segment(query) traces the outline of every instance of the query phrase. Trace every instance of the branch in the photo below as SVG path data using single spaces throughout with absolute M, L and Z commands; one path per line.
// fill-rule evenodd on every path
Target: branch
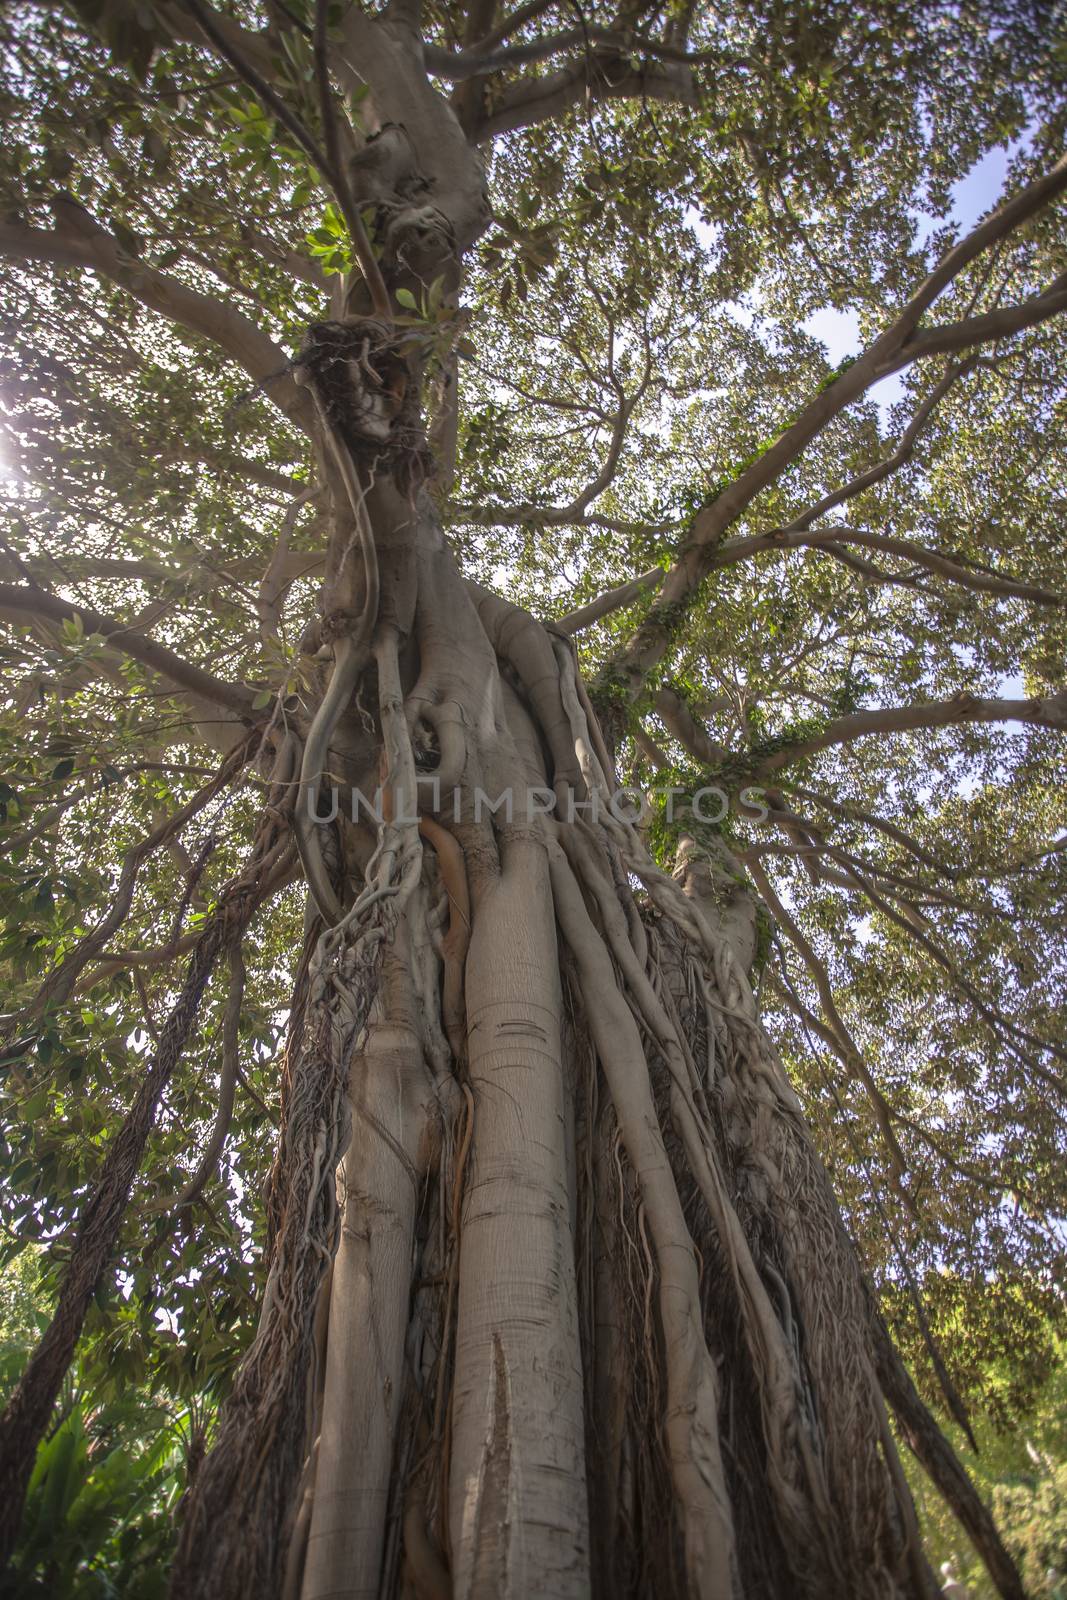
M 274 240 L 251 224 L 241 224 L 241 236 L 261 255 L 272 261 L 283 270 L 323 295 L 329 295 L 331 288 L 330 278 L 316 260 Z
M 1003 1044 L 1027 1070 L 1056 1091 L 1060 1099 L 1067 1099 L 1067 1079 L 1045 1067 L 1032 1056 L 1023 1052 L 1015 1040 L 1067 1061 L 1067 1049 L 1058 1044 L 1043 1039 L 1017 1024 L 1003 1014 L 998 1007 L 987 1002 L 980 991 L 964 975 L 939 944 L 927 936 L 923 928 L 889 904 L 860 873 L 853 872 L 857 885 L 872 905 L 918 944 L 928 957 L 948 975 L 954 985 L 974 1006 L 977 1012 Z
M 1056 606 L 1064 604 L 1064 596 L 1013 577 L 1002 577 L 983 569 L 969 566 L 908 540 L 893 535 L 874 533 L 845 525 L 811 531 L 790 531 L 797 525 L 791 524 L 788 528 L 772 530 L 765 534 L 728 541 L 715 554 L 713 565 L 716 570 L 758 554 L 802 548 L 821 550 L 845 560 L 845 553 L 834 546 L 852 544 L 899 557 L 969 589 Z M 859 565 L 866 575 L 882 582 L 907 581 L 853 559 L 849 564 Z
M 431 76 L 458 82 L 515 67 L 536 64 L 577 47 L 584 49 L 594 45 L 602 47 L 598 54 L 605 60 L 639 57 L 680 65 L 729 64 L 720 52 L 708 51 L 691 53 L 667 43 L 653 41 L 624 30 L 590 25 L 577 26 L 521 43 L 491 50 L 484 41 L 476 47 L 454 52 L 431 45 L 423 46 L 426 69 Z
M 1026 1600 L 1026 1593 L 1014 1563 L 1002 1543 L 992 1517 L 944 1435 L 920 1397 L 880 1315 L 872 1305 L 875 1357 L 879 1384 L 897 1418 L 905 1440 L 967 1532 L 989 1571 L 990 1577 L 1003 1600 Z
M 655 770 L 662 770 L 670 768 L 672 764 L 668 757 L 639 723 L 632 728 L 632 737 L 637 748 Z
M 313 39 L 315 70 L 321 117 L 326 143 L 326 166 L 323 170 L 333 187 L 352 242 L 354 253 L 365 280 L 375 315 L 388 323 L 392 321 L 393 313 L 392 303 L 364 225 L 360 209 L 355 200 L 342 155 L 340 140 L 340 121 L 331 86 L 327 42 L 327 0 L 316 0 Z
M 184 6 L 194 17 L 206 41 L 232 68 L 239 78 L 248 85 L 280 124 L 287 129 L 316 169 L 328 180 L 333 175 L 328 157 L 303 123 L 274 90 L 243 45 L 222 27 L 222 18 L 198 0 L 181 0 Z
M 802 531 L 820 516 L 892 474 L 910 458 L 920 435 L 941 400 L 961 377 L 971 370 L 977 357 L 967 362 L 953 365 L 920 405 L 892 454 L 839 489 L 827 495 L 814 506 L 780 531 L 785 534 Z
M 193 1203 L 215 1173 L 231 1123 L 239 1063 L 239 1030 L 246 983 L 246 969 L 240 940 L 236 940 L 229 948 L 230 981 L 222 1028 L 223 1058 L 220 1076 L 218 1105 L 211 1135 L 193 1175 L 186 1185 L 174 1206 L 175 1212 Z
M 678 524 L 657 524 L 623 519 L 596 513 L 589 513 L 571 518 L 566 515 L 568 508 L 543 507 L 531 502 L 507 507 L 476 507 L 453 503 L 447 507 L 449 520 L 480 527 L 565 526 L 580 528 L 600 528 L 625 535 L 663 535 L 676 530 Z
M 921 316 L 969 263 L 1006 236 L 1062 192 L 1067 185 L 1067 156 L 1063 156 L 1048 172 L 1025 187 L 1015 196 L 1001 205 L 980 223 L 961 241 L 945 254 L 907 304 L 894 326 L 908 334 L 917 326 Z
M 723 534 L 763 490 L 772 485 L 826 426 L 884 376 L 935 350 L 918 335 L 907 354 L 903 353 L 923 313 L 970 262 L 1067 188 L 1066 157 L 977 226 L 961 243 L 949 251 L 889 327 L 868 348 L 863 355 L 812 398 L 774 443 L 696 514 L 676 563 L 668 574 L 657 601 L 614 669 L 627 680 L 631 698 L 637 697 L 649 671 L 669 648 L 677 625 L 678 608 L 691 604 L 704 578 L 712 569 Z M 1004 323 L 989 324 L 980 318 L 954 325 L 953 339 L 975 343 L 975 323 L 983 323 L 988 338 L 1002 336 Z M 1059 309 L 1060 295 L 1049 292 L 1023 307 L 1032 321 Z M 932 330 L 935 337 L 949 330 Z
M 556 619 L 552 619 L 546 624 L 552 631 L 567 635 L 573 635 L 609 614 L 628 605 L 639 597 L 646 589 L 658 587 L 664 576 L 662 567 L 655 567 L 624 584 L 605 592 L 592 601 Z
M 892 372 L 917 360 L 998 340 L 1029 328 L 1067 310 L 1067 272 L 1056 278 L 1045 291 L 1019 304 L 1005 307 L 928 330 L 918 332 L 903 346 L 898 359 L 885 371 Z
M 313 418 L 307 394 L 291 379 L 289 357 L 254 323 L 237 309 L 191 288 L 125 253 L 117 240 L 102 227 L 76 201 L 59 195 L 53 203 L 58 225 L 51 231 L 0 220 L 0 254 L 62 267 L 89 268 L 122 287 L 150 309 L 217 345 L 244 369 L 295 425 L 310 433 Z
M 850 892 L 867 892 L 862 873 L 885 885 L 885 892 L 902 906 L 921 916 L 920 905 L 931 902 L 959 910 L 970 915 L 985 914 L 1007 922 L 1014 921 L 1011 913 L 996 906 L 979 907 L 938 887 L 881 866 L 867 858 L 854 855 L 827 841 L 814 824 L 804 824 L 808 829 L 807 842 L 784 844 L 768 841 L 755 844 L 739 852 L 739 859 L 746 863 L 750 856 L 757 859 L 762 855 L 791 856 L 805 864 L 807 858 L 816 857 L 831 860 L 843 868 L 842 872 L 819 872 L 818 881 L 831 883 Z M 794 815 L 775 808 L 769 812 L 770 819 L 785 831 L 795 828 Z M 903 889 L 915 896 L 915 901 L 904 897 Z
M 917 860 L 939 874 L 954 882 L 961 876 L 959 869 L 944 862 L 895 824 L 888 820 L 874 815 L 851 803 L 845 803 L 805 788 L 787 779 L 784 785 L 803 798 L 826 809 L 843 820 L 869 826 L 897 843 Z
M 772 916 L 798 952 L 817 991 L 825 1023 L 807 1012 L 798 998 L 787 997 L 790 1003 L 824 1039 L 841 1061 L 849 1075 L 862 1083 L 888 1152 L 896 1190 L 906 1208 L 914 1214 L 914 1204 L 903 1185 L 907 1164 L 893 1128 L 893 1113 L 837 1008 L 828 973 L 813 948 L 780 900 L 762 866 L 757 861 L 749 861 L 748 869 Z
M 615 359 L 616 328 L 611 309 L 595 289 L 587 275 L 586 280 L 604 315 L 607 327 L 607 382 L 615 393 L 618 403 L 610 420 L 611 434 L 603 464 L 597 474 L 567 505 L 560 507 L 542 507 L 532 503 L 510 508 L 495 508 L 475 513 L 468 519 L 482 524 L 535 523 L 541 526 L 581 526 L 600 521 L 601 525 L 612 525 L 622 531 L 641 531 L 642 524 L 620 523 L 588 515 L 588 508 L 615 479 L 631 416 L 647 391 L 653 372 L 652 352 L 646 330 L 644 341 L 644 373 L 629 395 L 616 372 Z M 594 372 L 576 348 L 575 353 L 594 384 L 603 386 L 603 378 Z M 609 416 L 596 406 L 597 426 L 608 424 Z M 559 399 L 540 402 L 562 408 Z
M 683 698 L 668 685 L 663 685 L 655 693 L 653 703 L 669 733 L 679 742 L 692 758 L 703 765 L 718 767 L 729 754 L 725 747 L 710 738 L 706 731 L 696 722 Z
M 487 52 L 502 43 L 519 29 L 535 19 L 555 4 L 555 0 L 526 0 L 525 4 L 518 7 L 489 32 L 479 37 L 477 27 L 468 27 L 464 35 L 464 44 L 472 50 Z M 476 12 L 472 11 L 471 20 L 476 20 Z
M 191 819 L 201 813 L 242 772 L 252 753 L 253 740 L 247 736 L 239 748 L 225 759 L 215 774 L 177 811 L 162 820 L 125 854 L 115 895 L 104 916 L 59 962 L 45 977 L 34 998 L 20 1013 L 19 1022 L 33 1022 L 67 1000 L 86 965 L 95 960 L 129 915 L 141 867 L 157 850 L 179 835 Z
M 282 520 L 277 541 L 269 563 L 261 578 L 257 594 L 257 607 L 261 636 L 265 639 L 280 637 L 281 612 L 281 599 L 293 581 L 288 570 L 291 564 L 289 544 L 303 506 L 319 492 L 315 486 L 309 486 L 293 498 Z
M 1067 729 L 1067 690 L 1061 690 L 1049 697 L 1020 700 L 985 699 L 963 692 L 943 701 L 904 707 L 879 708 L 858 712 L 839 718 L 818 734 L 785 746 L 757 761 L 757 773 L 765 775 L 829 747 L 847 743 L 874 733 L 889 733 L 926 728 L 937 728 L 972 722 L 998 722 L 1017 721 L 1058 730 Z
M 80 620 L 86 634 L 100 635 L 180 689 L 245 718 L 251 718 L 253 694 L 243 686 L 224 683 L 199 667 L 186 661 L 168 648 L 120 621 L 37 588 L 0 584 L 0 618 L 20 624 L 37 617 L 59 622 L 72 618 Z
M 689 70 L 679 65 L 633 69 L 627 57 L 616 53 L 594 52 L 571 66 L 544 77 L 521 79 L 510 87 L 474 131 L 474 139 L 483 143 L 501 134 L 526 129 L 561 115 L 575 105 L 611 99 L 639 98 L 698 106 L 699 98 Z M 614 68 L 620 73 L 612 82 L 607 69 Z
M 234 18 L 214 9 L 199 5 L 196 10 L 179 0 L 172 4 L 165 1 L 157 9 L 166 29 L 175 39 L 214 50 L 214 46 L 197 13 L 206 13 L 215 33 L 222 36 L 230 48 L 240 52 L 245 61 L 250 62 L 264 72 L 270 71 L 272 46 L 271 31 L 253 32 L 241 26 Z M 304 32 L 309 32 L 302 24 L 298 24 Z

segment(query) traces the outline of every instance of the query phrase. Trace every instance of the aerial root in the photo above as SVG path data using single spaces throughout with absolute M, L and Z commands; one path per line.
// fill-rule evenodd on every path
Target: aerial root
M 618 985 L 607 948 L 591 920 L 564 852 L 550 841 L 549 862 L 558 919 L 580 975 L 588 1019 L 628 1157 L 640 1191 L 658 1267 L 660 1317 L 667 1370 L 667 1400 L 664 1421 L 666 1444 L 685 1542 L 686 1566 L 692 1593 L 708 1600 L 730 1600 L 734 1587 L 734 1537 L 718 1432 L 718 1379 L 703 1334 L 695 1254 L 664 1146 L 653 1100 L 644 1047 L 635 1022 Z
M 239 1062 L 239 1028 L 245 988 L 246 972 L 241 943 L 238 939 L 229 947 L 230 984 L 222 1026 L 222 1043 L 223 1057 L 220 1078 L 217 1112 L 210 1137 L 195 1171 L 174 1206 L 177 1211 L 194 1203 L 214 1174 L 229 1130 L 233 1110 Z
M 218 1436 L 192 1487 L 172 1574 L 171 1600 L 186 1600 L 209 1590 L 219 1600 L 277 1591 L 283 1581 L 297 1507 L 296 1492 L 308 1451 L 307 1373 L 314 1357 L 316 1313 L 322 1285 L 337 1246 L 340 1223 L 335 1174 L 349 1137 L 348 1076 L 351 1062 L 362 1041 L 377 988 L 384 948 L 421 876 L 421 850 L 417 824 L 403 820 L 384 821 L 359 894 L 350 909 L 315 936 L 301 966 L 300 993 L 293 1008 L 284 1082 L 282 1133 L 272 1175 L 269 1205 L 269 1270 L 258 1330 L 222 1411 Z M 373 644 L 379 683 L 379 712 L 391 784 L 399 794 L 414 795 L 414 765 L 401 693 L 396 632 L 385 626 Z M 306 746 L 302 778 L 317 783 L 319 761 L 329 737 L 331 710 L 318 729 L 310 763 Z M 349 642 L 330 683 L 347 681 L 356 647 Z M 339 688 L 329 698 L 334 705 L 342 698 Z
M 836 1579 L 834 1556 L 824 1537 L 833 1520 L 809 1416 L 802 1407 L 798 1352 L 787 1340 L 728 1195 L 704 1101 L 704 1093 L 682 1031 L 638 961 L 629 940 L 625 916 L 614 887 L 598 863 L 594 841 L 574 828 L 556 830 L 575 874 L 596 908 L 601 934 L 617 964 L 630 1001 L 664 1061 L 670 1076 L 669 1113 L 704 1201 L 732 1280 L 743 1331 L 756 1374 L 768 1455 L 768 1476 L 778 1507 L 781 1526 L 793 1547 L 794 1571 L 809 1570 L 813 1584 L 820 1570 Z

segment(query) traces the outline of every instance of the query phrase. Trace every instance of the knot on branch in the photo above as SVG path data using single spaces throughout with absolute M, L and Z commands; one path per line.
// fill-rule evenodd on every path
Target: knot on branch
M 384 204 L 424 193 L 429 187 L 428 181 L 419 170 L 414 142 L 402 124 L 387 122 L 369 138 L 363 148 L 350 159 L 348 178 L 354 199 L 360 206 Z
M 298 381 L 313 385 L 328 421 L 344 443 L 356 464 L 388 471 L 402 492 L 410 492 L 424 480 L 432 462 L 419 415 L 418 388 L 407 359 L 408 338 L 402 330 L 370 318 L 339 322 L 325 322 L 311 325 L 296 365 Z
M 379 208 L 380 220 L 378 234 L 383 244 L 383 263 L 387 268 L 412 275 L 415 279 L 428 283 L 457 262 L 455 233 L 449 218 L 438 208 L 430 204 L 421 205 L 383 206 Z

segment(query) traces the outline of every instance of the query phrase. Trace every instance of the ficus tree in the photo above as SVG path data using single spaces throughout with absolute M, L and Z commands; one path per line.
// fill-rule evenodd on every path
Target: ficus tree
M 910 1596 L 936 1593 L 898 1453 L 903 1441 L 952 1505 L 1005 1597 L 1023 1594 L 1010 1557 L 926 1402 L 966 1421 L 992 1357 L 1010 1351 L 1020 1406 L 1047 1371 L 1064 1263 L 1062 846 L 1064 341 L 1064 44 L 1043 4 L 810 4 L 344 3 L 85 0 L 69 9 L 17 4 L 4 15 L 4 578 L 5 1252 L 35 1243 L 50 1315 L 0 1421 L 3 1547 L 19 1567 L 18 1517 L 72 1359 L 99 1385 L 195 1399 L 211 1425 L 193 1438 L 169 1581 L 172 1596 Z M 953 185 L 1000 146 L 1011 150 L 1003 195 L 967 229 L 952 224 Z M 857 354 L 834 365 L 805 324 L 823 307 L 849 314 Z

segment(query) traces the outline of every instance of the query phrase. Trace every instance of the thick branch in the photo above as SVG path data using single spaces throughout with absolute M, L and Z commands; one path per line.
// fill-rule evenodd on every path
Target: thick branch
M 186 661 L 168 648 L 116 619 L 35 588 L 0 584 L 0 618 L 20 624 L 39 617 L 58 622 L 73 618 L 80 620 L 86 634 L 98 634 L 115 644 L 129 656 L 159 674 L 178 690 L 189 692 L 214 705 L 223 707 L 243 717 L 251 717 L 253 694 L 243 686 L 224 683 L 199 667 Z
M 553 631 L 568 635 L 573 635 L 609 614 L 632 603 L 647 589 L 658 587 L 664 576 L 662 568 L 656 567 L 646 571 L 628 582 L 604 593 L 589 603 L 547 623 Z
M 689 69 L 678 65 L 634 69 L 627 58 L 616 52 L 592 52 L 576 63 L 548 76 L 520 80 L 508 88 L 475 132 L 478 140 L 484 142 L 504 133 L 524 129 L 558 117 L 579 103 L 610 99 L 640 98 L 697 106 L 699 97 Z
M 789 427 L 727 487 L 697 513 L 677 561 L 664 582 L 659 599 L 618 664 L 636 698 L 649 671 L 669 648 L 677 623 L 678 608 L 691 604 L 703 579 L 715 565 L 716 552 L 726 530 L 764 489 L 772 485 L 824 428 L 887 373 L 897 371 L 919 357 L 935 353 L 934 345 L 912 337 L 923 313 L 971 260 L 1012 231 L 1067 187 L 1067 160 L 1065 156 L 1054 168 L 992 214 L 945 257 L 887 329 L 871 344 L 863 355 L 809 401 Z M 1031 321 L 1058 308 L 1059 295 L 1046 294 L 1028 303 Z M 974 324 L 984 319 L 966 319 L 966 343 L 976 343 Z M 984 338 L 1001 337 L 1004 324 L 989 324 Z
M 671 44 L 650 40 L 616 29 L 589 25 L 578 26 L 520 43 L 489 50 L 483 42 L 479 47 L 454 52 L 428 45 L 424 49 L 426 68 L 431 76 L 457 82 L 511 68 L 535 64 L 567 51 L 598 46 L 604 59 L 617 59 L 627 56 L 691 66 L 712 62 L 724 63 L 719 52 L 688 52 Z
M 312 419 L 309 397 L 294 382 L 289 372 L 289 358 L 260 328 L 235 308 L 193 289 L 125 253 L 119 243 L 78 204 L 65 196 L 54 202 L 58 226 L 50 231 L 5 221 L 0 222 L 0 254 L 59 266 L 92 269 L 126 290 L 152 310 L 217 345 L 253 378 L 289 419 L 308 433 Z
M 843 545 L 855 545 L 898 557 L 969 589 L 1046 605 L 1063 605 L 1064 597 L 1042 587 L 967 565 L 904 538 L 840 525 L 826 529 L 793 531 L 798 527 L 795 523 L 784 529 L 725 542 L 714 557 L 714 568 L 733 564 L 756 554 L 802 548 L 820 549 L 836 555 L 843 554 L 836 547 Z M 878 571 L 879 581 L 889 581 L 891 575 Z
M 997 1532 L 996 1526 L 952 1448 L 918 1394 L 882 1320 L 875 1314 L 875 1354 L 879 1383 L 899 1423 L 907 1443 L 971 1538 L 1003 1600 L 1026 1600 L 1025 1591 L 1017 1571 Z
M 1061 690 L 1049 697 L 1020 700 L 983 699 L 964 692 L 944 701 L 905 707 L 879 708 L 853 713 L 836 720 L 818 734 L 786 746 L 758 761 L 758 773 L 764 775 L 832 746 L 849 743 L 873 733 L 888 733 L 949 726 L 971 722 L 1000 722 L 1017 721 L 1058 730 L 1067 729 L 1067 690 Z
M 921 403 L 894 451 L 887 457 L 837 490 L 827 495 L 814 506 L 786 526 L 781 533 L 801 532 L 818 518 L 837 506 L 881 481 L 904 465 L 912 454 L 919 437 L 941 400 L 973 363 L 954 364 Z
M 963 319 L 943 326 L 917 332 L 904 346 L 897 361 L 887 370 L 894 371 L 916 360 L 995 341 L 1025 330 L 1067 310 L 1067 274 L 1061 274 L 1044 292 L 1021 303 Z
M 682 697 L 668 685 L 663 685 L 656 692 L 654 698 L 655 708 L 670 733 L 696 762 L 713 767 L 718 766 L 729 753 L 725 747 L 714 741 L 696 721 Z

